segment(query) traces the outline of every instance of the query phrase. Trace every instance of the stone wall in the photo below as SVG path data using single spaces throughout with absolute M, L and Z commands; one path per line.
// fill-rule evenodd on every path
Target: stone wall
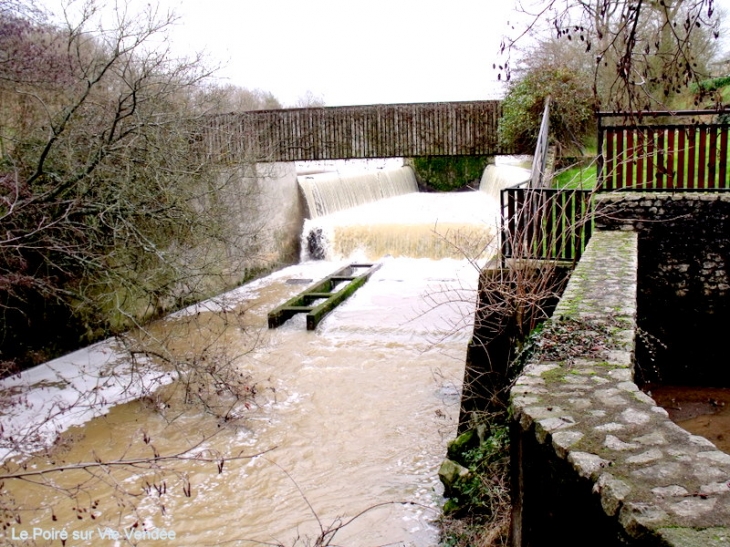
M 730 317 L 730 194 L 716 193 L 612 193 L 598 196 L 597 226 L 601 229 L 635 230 L 639 237 L 638 324 L 641 330 L 637 351 L 640 380 L 647 383 L 688 384 L 723 387 L 730 386 L 730 368 L 717 366 L 725 361 L 726 349 L 724 341 Z
M 636 386 L 633 373 L 640 262 L 639 258 L 640 236 L 632 230 L 636 224 L 606 218 L 624 230 L 596 232 L 573 274 L 553 316 L 536 342 L 537 349 L 511 391 L 513 470 L 513 546 L 520 547 L 549 545 L 584 546 L 624 545 L 717 547 L 730 545 L 730 455 L 720 452 L 706 439 L 692 435 L 669 420 L 666 412 Z

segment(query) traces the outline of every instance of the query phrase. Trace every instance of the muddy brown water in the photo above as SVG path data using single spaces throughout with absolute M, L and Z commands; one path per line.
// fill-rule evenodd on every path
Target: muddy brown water
M 691 433 L 705 437 L 711 441 L 722 451 L 730 454 L 730 388 L 683 387 L 679 386 L 658 386 L 651 389 L 651 395 L 659 405 L 666 409 L 669 414 L 670 419 Z
M 265 328 L 267 311 L 302 290 L 302 280 L 317 279 L 339 268 L 341 263 L 311 263 L 290 267 L 229 295 L 224 309 L 198 308 L 155 325 L 150 331 L 180 354 L 195 354 L 210 345 L 209 359 L 232 359 L 255 392 L 227 424 L 183 404 L 178 396 L 168 402 L 157 396 L 114 407 L 108 415 L 66 432 L 64 443 L 49 455 L 25 463 L 26 468 L 149 456 L 154 450 L 162 456 L 184 450 L 206 438 L 194 453 L 213 460 L 164 463 L 165 472 L 150 472 L 145 463 L 137 467 L 100 468 L 95 471 L 71 470 L 31 480 L 46 483 L 42 487 L 27 481 L 5 481 L 5 497 L 20 520 L 4 530 L 4 545 L 62 545 L 57 533 L 64 529 L 69 538 L 64 545 L 300 545 L 313 544 L 321 532 L 352 520 L 338 531 L 333 543 L 352 546 L 391 545 L 431 546 L 437 543 L 436 519 L 442 491 L 436 473 L 445 452 L 445 444 L 456 432 L 466 347 L 471 331 L 478 271 L 465 260 L 387 259 L 369 282 L 311 332 L 305 329 L 303 315 L 272 331 Z M 139 529 L 174 532 L 175 538 L 125 539 L 124 534 L 136 522 Z M 72 500 L 59 489 L 81 483 Z M 23 533 L 40 531 L 36 542 L 17 539 Z M 221 473 L 216 462 L 222 455 L 243 457 L 225 462 Z M 56 540 L 45 541 L 42 534 L 55 534 Z

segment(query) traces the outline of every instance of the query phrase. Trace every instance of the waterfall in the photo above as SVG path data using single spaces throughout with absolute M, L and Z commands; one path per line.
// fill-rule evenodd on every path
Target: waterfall
M 445 258 L 461 259 L 467 257 L 472 259 L 491 258 L 496 249 L 499 190 L 528 179 L 530 170 L 507 165 L 489 165 L 483 174 L 479 191 L 444 193 L 419 193 L 413 171 L 408 167 L 346 175 L 328 173 L 298 177 L 299 184 L 308 204 L 310 215 L 305 221 L 302 236 L 302 260 L 344 260 L 349 259 L 373 261 L 385 256 L 440 259 Z
M 480 183 L 479 191 L 486 192 L 496 200 L 499 200 L 500 190 L 510 186 L 526 182 L 530 179 L 531 170 L 511 165 L 488 165 L 484 171 Z
M 350 259 L 372 261 L 384 256 L 441 259 L 446 258 L 461 259 L 465 257 L 476 258 L 493 254 L 496 231 L 497 201 L 485 192 L 471 191 L 451 193 L 411 193 L 381 200 L 320 217 L 305 220 L 302 241 L 302 260 L 315 259 L 338 260 Z
M 409 167 L 401 167 L 396 169 L 370 171 L 354 174 L 326 173 L 298 176 L 298 182 L 307 203 L 310 218 L 320 217 L 357 206 L 391 197 L 408 193 L 419 192 L 413 170 Z

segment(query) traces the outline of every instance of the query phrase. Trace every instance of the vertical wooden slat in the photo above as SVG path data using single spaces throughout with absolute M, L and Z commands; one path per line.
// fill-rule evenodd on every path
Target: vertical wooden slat
M 717 183 L 716 179 L 717 171 L 717 150 L 718 126 L 713 125 L 708 129 L 709 133 L 709 147 L 708 170 L 708 188 L 717 189 Z
M 666 179 L 667 167 L 666 169 L 665 131 L 662 127 L 655 130 L 656 136 L 656 150 L 655 173 L 655 178 L 653 182 L 655 189 L 663 189 L 666 183 Z
M 622 128 L 616 131 L 615 158 L 615 185 L 616 189 L 622 189 L 624 185 L 625 155 L 625 136 L 626 130 Z
M 728 188 L 727 171 L 727 165 L 728 161 L 727 152 L 727 135 L 729 127 L 726 125 L 720 127 L 720 166 L 718 178 L 718 187 L 723 188 Z
M 667 153 L 665 166 L 666 170 L 666 188 L 670 189 L 674 188 L 675 184 L 676 169 L 675 162 L 675 158 L 677 147 L 677 128 L 668 128 L 666 136 L 667 141 L 666 144 Z
M 606 135 L 606 153 L 605 162 L 606 174 L 605 178 L 606 182 L 605 187 L 609 190 L 616 190 L 615 175 L 615 160 L 614 151 L 615 131 L 612 129 L 608 129 Z
M 696 145 L 698 134 L 697 128 L 693 126 L 688 129 L 687 162 L 687 174 L 686 189 L 692 189 L 696 188 L 697 182 L 695 165 L 696 167 Z
M 656 149 L 655 144 L 655 131 L 651 129 L 647 129 L 646 156 L 646 176 L 644 188 L 655 188 L 655 175 L 654 170 Z
M 677 132 L 678 134 L 678 142 L 677 146 L 678 150 L 676 169 L 676 188 L 685 189 L 686 179 L 685 174 L 687 157 L 686 150 L 687 141 L 686 136 L 686 128 L 680 127 Z
M 634 186 L 634 174 L 636 162 L 636 151 L 634 141 L 635 131 L 632 129 L 628 129 L 626 136 L 626 156 L 627 154 L 626 163 L 626 187 L 633 188 Z
M 503 257 L 512 257 L 514 250 L 513 246 L 516 238 L 516 205 L 515 207 L 516 193 L 510 189 L 505 189 L 502 194 L 505 199 L 506 197 L 506 213 L 503 207 L 503 214 L 506 214 L 506 218 L 503 217 L 503 225 L 506 225 L 506 232 L 503 232 Z
M 536 194 L 541 197 L 540 204 L 539 215 L 542 221 L 538 223 L 538 241 L 539 247 L 536 251 L 535 257 L 552 255 L 555 238 L 554 233 L 557 228 L 554 215 L 555 201 L 547 190 L 541 190 Z
M 511 256 L 513 250 L 511 247 L 513 244 L 515 236 L 514 226 L 516 221 L 515 216 L 515 194 L 507 189 L 507 197 L 508 201 L 507 212 L 507 223 L 508 227 L 507 234 L 505 234 L 506 251 L 504 256 Z
M 573 220 L 571 228 L 571 250 L 570 261 L 574 260 L 579 256 L 582 251 L 582 236 L 583 232 L 582 225 L 585 217 L 583 209 L 584 209 L 584 192 L 576 193 L 573 199 Z
M 376 126 L 375 130 L 377 135 L 377 145 L 374 157 L 384 157 L 388 154 L 385 153 L 385 142 L 386 133 L 387 115 L 382 107 L 381 107 L 376 110 L 377 114 L 376 119 Z
M 644 175 L 645 175 L 646 153 L 646 131 L 643 129 L 638 129 L 637 139 L 636 166 L 636 173 L 635 186 L 642 187 L 645 185 L 645 180 Z
M 698 144 L 699 150 L 699 157 L 697 160 L 697 188 L 702 189 L 706 188 L 707 176 L 707 127 L 703 125 L 704 126 L 700 126 L 699 140 Z
M 556 223 L 556 231 L 554 239 L 553 248 L 552 252 L 557 259 L 564 259 L 566 254 L 566 237 L 568 226 L 566 215 L 568 211 L 566 209 L 569 205 L 569 192 L 559 192 L 552 191 L 552 199 L 554 212 Z

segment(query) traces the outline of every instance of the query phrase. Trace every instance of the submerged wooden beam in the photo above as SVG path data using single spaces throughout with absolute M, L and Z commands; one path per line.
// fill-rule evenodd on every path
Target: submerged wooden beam
M 353 263 L 338 270 L 329 276 L 311 286 L 273 310 L 268 315 L 268 328 L 276 328 L 295 315 L 301 313 L 306 313 L 307 330 L 314 330 L 320 321 L 332 310 L 348 298 L 367 281 L 372 274 L 379 268 L 381 264 L 365 264 Z M 339 290 L 335 290 L 337 285 L 343 282 L 348 283 Z M 356 274 L 357 269 L 365 269 L 364 273 Z M 316 305 L 318 300 L 324 300 Z

